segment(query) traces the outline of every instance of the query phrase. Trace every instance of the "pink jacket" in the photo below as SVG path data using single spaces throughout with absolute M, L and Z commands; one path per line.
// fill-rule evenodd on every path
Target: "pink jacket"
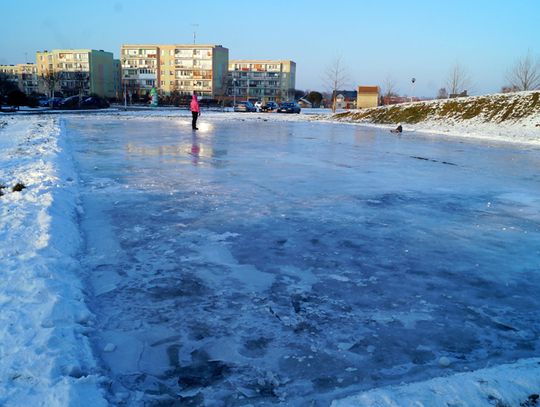
M 199 104 L 197 100 L 197 96 L 193 95 L 190 106 L 191 111 L 194 112 L 200 112 L 200 109 Z

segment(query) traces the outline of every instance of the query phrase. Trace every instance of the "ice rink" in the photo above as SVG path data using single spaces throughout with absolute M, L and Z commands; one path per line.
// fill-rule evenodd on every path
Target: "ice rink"
M 189 117 L 88 116 L 63 118 L 78 173 L 82 202 L 80 222 L 85 249 L 81 255 L 90 311 L 96 313 L 96 328 L 91 340 L 110 381 L 110 402 L 164 406 L 175 401 L 181 405 L 329 405 L 331 400 L 380 386 L 424 380 L 539 355 L 540 346 L 540 170 L 539 151 L 533 147 L 446 139 L 411 133 L 395 136 L 385 130 L 301 120 L 214 113 L 201 116 L 198 133 L 191 130 Z

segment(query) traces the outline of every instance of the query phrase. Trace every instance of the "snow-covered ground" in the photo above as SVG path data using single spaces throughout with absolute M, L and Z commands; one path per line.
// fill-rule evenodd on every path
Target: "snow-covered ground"
M 79 277 L 80 268 L 78 257 L 80 241 L 77 217 L 77 187 L 76 176 L 71 165 L 71 154 L 63 148 L 65 141 L 61 134 L 58 120 L 46 117 L 16 118 L 7 116 L 0 119 L 0 183 L 3 187 L 0 199 L 0 256 L 2 267 L 0 285 L 0 406 L 30 406 L 105 405 L 101 390 L 97 387 L 96 364 L 86 336 L 92 325 Z M 11 191 L 16 184 L 23 184 L 26 188 L 19 192 Z
M 460 98 L 425 101 L 358 110 L 352 110 L 342 115 L 321 117 L 322 120 L 339 121 L 352 124 L 390 129 L 396 127 L 401 118 L 405 134 L 420 132 L 426 133 L 434 137 L 438 137 L 442 135 L 459 138 L 506 142 L 536 145 L 540 145 L 540 106 L 538 102 L 540 91 L 528 91 L 506 94 L 497 94 Z M 374 123 L 393 123 L 392 125 L 383 125 Z
M 478 140 L 479 142 L 486 141 L 502 142 L 516 144 L 540 146 L 540 126 L 536 126 L 540 121 L 540 119 L 532 119 L 515 124 L 486 123 L 479 120 L 458 121 L 449 120 L 446 122 L 439 120 L 428 120 L 418 123 L 409 125 L 405 124 L 403 126 L 404 133 L 399 136 L 405 137 L 409 134 L 414 133 L 423 133 L 434 138 L 439 138 L 442 136 L 460 139 Z M 344 120 L 339 121 L 353 125 L 377 128 L 383 129 L 388 131 L 395 128 L 397 125 L 376 124 L 363 122 L 362 123 Z M 324 121 L 336 122 L 329 116 L 320 118 Z
M 6 186 L 0 199 L 0 254 L 3 277 L 0 284 L 0 405 L 88 406 L 178 402 L 196 405 L 297 405 L 340 406 L 525 405 L 539 387 L 540 319 L 538 315 L 540 205 L 539 150 L 489 142 L 464 142 L 441 136 L 437 141 L 413 132 L 398 138 L 378 129 L 314 121 L 303 115 L 204 113 L 197 133 L 191 133 L 188 112 L 145 111 L 62 116 L 0 117 L 7 124 L 0 129 L 0 183 Z M 17 193 L 10 190 L 18 181 L 28 187 Z

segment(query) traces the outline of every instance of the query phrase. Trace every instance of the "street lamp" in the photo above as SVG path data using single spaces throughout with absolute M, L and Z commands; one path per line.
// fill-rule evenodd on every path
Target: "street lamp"
M 233 109 L 236 104 L 236 88 L 237 82 L 233 75 Z
M 249 101 L 249 72 L 250 71 L 246 72 L 246 87 L 247 85 L 246 92 L 246 101 Z
M 411 80 L 411 104 L 413 101 L 414 87 L 415 81 L 416 83 L 416 78 L 413 77 Z

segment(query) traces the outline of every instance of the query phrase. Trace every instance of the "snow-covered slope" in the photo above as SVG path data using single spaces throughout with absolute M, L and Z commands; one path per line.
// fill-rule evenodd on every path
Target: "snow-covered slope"
M 73 169 L 67 154 L 60 154 L 63 148 L 58 138 L 60 123 L 58 119 L 39 117 L 9 118 L 1 119 L 0 140 L 0 183 L 3 187 L 0 199 L 0 310 L 0 405 L 13 406 L 52 406 L 107 405 L 97 385 L 96 366 L 85 332 L 92 326 L 92 318 L 85 305 L 80 281 L 78 275 L 79 266 L 76 256 L 80 243 L 76 210 L 77 192 Z M 20 191 L 13 191 L 13 187 L 19 183 L 26 187 Z
M 419 131 L 433 133 L 446 134 L 459 137 L 468 137 L 535 144 L 540 144 L 540 91 L 532 91 L 507 94 L 500 94 L 463 98 L 428 101 L 402 104 L 339 113 L 332 116 L 331 120 L 384 127 L 394 127 L 400 122 L 403 126 L 405 131 Z
M 377 407 L 446 407 L 450 406 L 473 407 L 510 407 L 514 406 L 529 407 L 537 406 L 539 401 L 540 381 L 540 358 L 522 360 L 512 364 L 439 378 L 432 379 L 425 382 L 415 383 L 372 390 L 361 394 L 332 402 L 332 407 L 358 407 L 362 406 Z

